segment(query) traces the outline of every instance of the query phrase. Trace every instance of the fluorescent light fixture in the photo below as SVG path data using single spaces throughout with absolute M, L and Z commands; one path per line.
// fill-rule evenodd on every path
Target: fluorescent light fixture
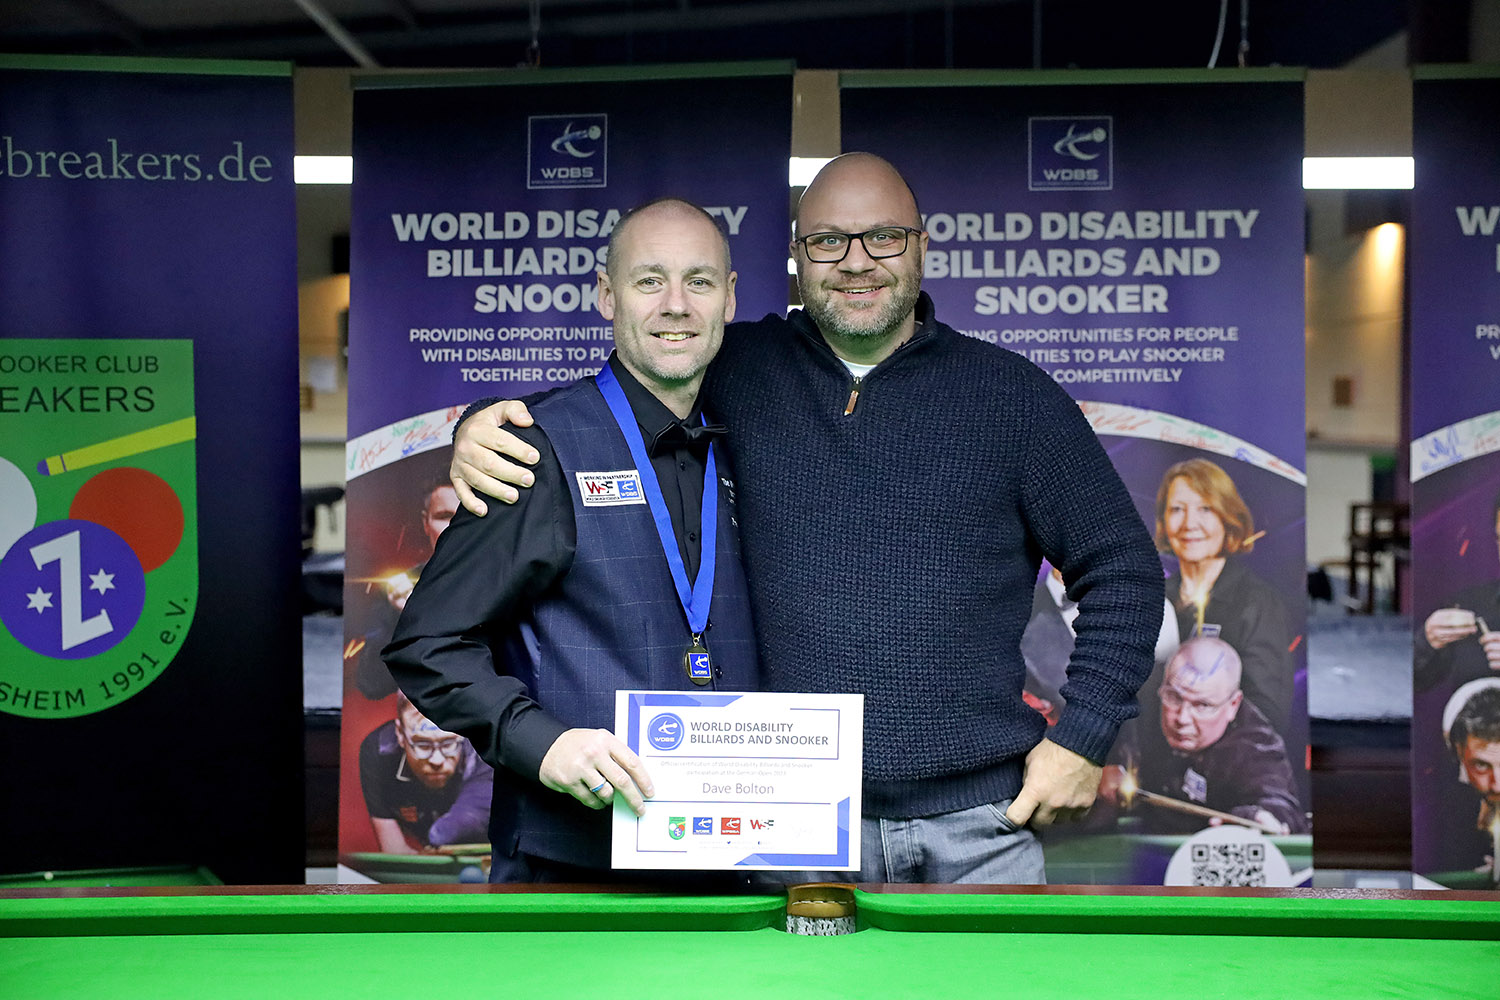
M 789 187 L 806 187 L 821 169 L 832 159 L 830 158 L 790 157 L 789 162 Z
M 294 157 L 294 179 L 297 184 L 350 184 L 352 180 L 352 156 L 311 156 L 299 155 Z M 789 187 L 805 187 L 831 158 L 791 157 L 789 161 Z
M 319 156 L 297 155 L 294 159 L 294 179 L 296 184 L 340 184 L 347 185 L 352 182 L 352 156 Z
M 1414 159 L 1410 157 L 1304 157 L 1303 162 L 1303 189 L 1412 189 L 1414 185 Z
M 1310 189 L 1408 189 L 1413 188 L 1414 162 L 1412 157 L 1308 157 L 1303 159 L 1303 188 Z M 297 184 L 348 184 L 352 182 L 352 156 L 311 156 L 299 155 L 294 157 L 294 179 Z M 788 180 L 791 187 L 805 187 L 831 158 L 791 157 L 789 161 Z

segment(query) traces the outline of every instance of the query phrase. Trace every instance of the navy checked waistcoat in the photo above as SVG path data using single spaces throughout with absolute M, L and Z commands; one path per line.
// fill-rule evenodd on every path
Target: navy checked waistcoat
M 540 600 L 512 638 L 511 668 L 547 712 L 570 727 L 613 729 L 616 689 L 695 690 L 754 690 L 761 686 L 747 587 L 741 564 L 733 481 L 724 449 L 717 445 L 719 512 L 715 538 L 717 564 L 706 644 L 717 672 L 713 685 L 697 689 L 687 677 L 682 660 L 691 637 L 649 508 L 645 503 L 610 506 L 584 505 L 576 473 L 631 470 L 635 466 L 625 441 L 592 377 L 546 396 L 530 408 L 559 458 L 572 501 L 577 533 L 576 555 L 568 574 Z M 516 850 L 557 861 L 600 868 L 609 867 L 609 810 L 590 810 L 568 796 L 498 769 L 491 830 L 495 850 L 512 855 Z

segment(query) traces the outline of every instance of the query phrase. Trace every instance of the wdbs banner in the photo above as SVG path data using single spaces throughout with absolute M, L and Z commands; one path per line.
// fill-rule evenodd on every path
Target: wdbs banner
M 1480 76 L 1432 67 L 1417 69 L 1414 85 L 1414 149 L 1416 168 L 1410 247 L 1412 448 L 1410 462 L 1413 486 L 1412 567 L 1414 643 L 1413 758 L 1413 870 L 1449 887 L 1491 887 L 1498 884 L 1496 858 L 1500 856 L 1500 558 L 1496 545 L 1500 538 L 1500 151 L 1492 139 L 1500 128 L 1500 74 Z
M 12 762 L 45 759 L 45 766 L 7 766 L 0 781 L 4 818 L 5 871 L 178 864 L 206 866 L 223 880 L 298 881 L 303 862 L 296 542 L 297 469 L 295 268 L 290 69 L 284 65 L 7 58 L 0 65 L 0 438 L 0 757 Z
M 659 196 L 679 196 L 701 204 L 723 224 L 738 273 L 738 316 L 754 318 L 786 308 L 787 178 L 792 100 L 791 65 L 490 74 L 373 81 L 356 92 L 351 279 L 345 678 L 341 782 L 340 849 L 345 866 L 380 881 L 481 879 L 488 860 L 489 765 L 396 698 L 394 682 L 378 656 L 417 577 L 458 504 L 446 477 L 453 424 L 467 403 L 482 396 L 517 397 L 596 374 L 612 350 L 611 326 L 598 315 L 595 283 L 610 234 L 624 211 Z
M 1141 716 L 1122 734 L 1085 833 L 1048 839 L 1050 881 L 1162 884 L 1296 884 L 1310 874 L 1304 622 L 1304 451 L 1303 102 L 1300 72 L 1253 73 L 950 75 L 847 73 L 842 79 L 843 148 L 881 153 L 897 165 L 915 189 L 929 238 L 923 277 L 941 319 L 964 333 L 1025 355 L 1069 391 L 1089 417 L 1157 540 L 1168 585 L 1154 675 L 1141 691 Z M 1023 644 L 1031 705 L 1056 722 L 1077 613 L 1059 578 L 1044 565 Z

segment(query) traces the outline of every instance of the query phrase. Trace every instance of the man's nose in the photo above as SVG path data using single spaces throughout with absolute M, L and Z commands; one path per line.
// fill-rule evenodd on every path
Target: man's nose
M 684 284 L 672 283 L 667 288 L 661 303 L 662 314 L 678 316 L 685 315 L 689 312 L 687 294 Z
M 857 272 L 862 272 L 872 269 L 876 266 L 874 258 L 870 257 L 865 247 L 862 239 L 857 238 L 852 240 L 844 258 L 839 265 L 840 269 Z

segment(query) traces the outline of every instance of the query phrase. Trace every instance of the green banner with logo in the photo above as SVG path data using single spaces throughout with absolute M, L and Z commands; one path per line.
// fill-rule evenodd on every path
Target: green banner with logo
M 0 553 L 0 711 L 38 718 L 70 717 L 106 711 L 141 691 L 171 666 L 193 620 L 198 588 L 197 512 L 192 341 L 182 340 L 9 340 L 0 341 Z

